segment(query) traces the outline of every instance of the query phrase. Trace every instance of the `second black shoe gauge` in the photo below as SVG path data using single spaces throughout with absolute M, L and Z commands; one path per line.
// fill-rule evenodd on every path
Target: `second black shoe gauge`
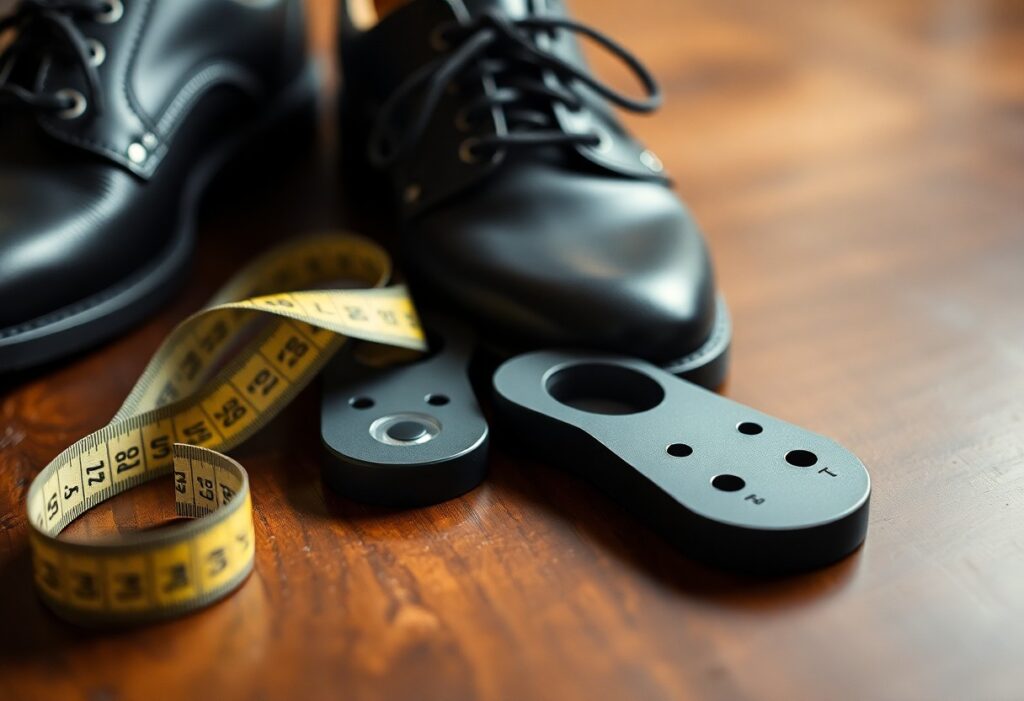
M 866 535 L 870 480 L 862 461 L 834 441 L 702 389 L 641 360 L 583 352 L 543 351 L 522 355 L 505 362 L 494 375 L 496 410 L 503 430 L 511 431 L 542 460 L 553 461 L 601 487 L 608 495 L 650 523 L 689 555 L 732 569 L 761 573 L 797 571 L 835 562 L 861 545 Z

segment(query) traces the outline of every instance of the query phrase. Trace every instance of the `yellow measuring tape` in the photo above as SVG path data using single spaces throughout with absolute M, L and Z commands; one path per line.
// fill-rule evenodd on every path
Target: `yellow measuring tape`
M 44 601 L 62 617 L 76 622 L 96 624 L 145 621 L 172 616 L 208 605 L 233 591 L 253 569 L 254 539 L 248 478 L 240 464 L 217 452 L 231 449 L 259 430 L 309 382 L 348 337 L 425 351 L 425 341 L 414 307 L 403 287 L 383 287 L 391 275 L 389 256 L 371 241 L 348 234 L 304 239 L 273 250 L 245 268 L 219 291 L 208 307 L 180 323 L 160 347 L 110 424 L 70 446 L 41 471 L 29 488 L 27 505 L 35 584 Z M 79 542 L 57 538 L 61 531 L 83 512 L 118 493 L 173 471 L 177 514 L 198 518 L 184 525 L 101 541 Z M 369 289 L 312 289 L 346 279 Z M 277 293 L 289 289 L 310 291 Z

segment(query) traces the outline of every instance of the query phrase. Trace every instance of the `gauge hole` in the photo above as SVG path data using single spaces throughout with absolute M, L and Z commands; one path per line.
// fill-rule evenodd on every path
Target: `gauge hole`
M 693 452 L 692 446 L 682 443 L 674 443 L 667 447 L 666 452 L 673 457 L 685 457 L 690 456 Z
M 595 414 L 614 415 L 634 414 L 650 410 L 659 405 L 664 399 L 664 391 L 659 383 L 648 375 L 630 367 L 608 363 L 593 362 L 568 366 L 559 370 L 546 380 L 546 390 L 556 400 L 575 409 Z
M 743 489 L 745 485 L 745 481 L 741 478 L 735 475 L 729 474 L 722 474 L 713 478 L 711 482 L 712 486 L 721 491 L 730 492 L 735 492 Z
M 813 453 L 806 450 L 799 449 L 790 451 L 785 458 L 788 463 L 797 467 L 810 467 L 816 464 L 818 457 Z

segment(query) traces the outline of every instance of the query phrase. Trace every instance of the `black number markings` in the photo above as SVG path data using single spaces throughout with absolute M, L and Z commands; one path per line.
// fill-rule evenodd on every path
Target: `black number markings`
M 184 429 L 184 433 L 189 443 L 198 444 L 211 440 L 213 436 L 209 429 L 205 424 L 205 421 L 201 419 L 196 423 Z
M 116 467 L 116 473 L 121 474 L 137 467 L 141 464 L 138 458 L 140 451 L 137 446 L 133 446 L 125 451 L 119 451 L 115 456 L 115 461 L 118 463 Z
M 170 436 L 164 435 L 155 438 L 151 440 L 150 445 L 154 458 L 159 459 L 167 457 L 171 453 L 170 442 Z
M 214 418 L 218 420 L 226 428 L 231 426 L 244 416 L 247 410 L 245 406 L 241 404 L 237 398 L 232 398 L 224 403 L 221 409 L 214 414 Z
M 289 368 L 294 367 L 298 362 L 309 350 L 309 345 L 296 336 L 291 336 L 277 356 L 277 360 L 286 364 Z
M 58 495 L 55 491 L 51 496 L 47 504 L 47 518 L 52 519 L 57 516 L 59 509 Z
M 250 394 L 254 394 L 260 391 L 263 396 L 267 396 L 278 383 L 278 378 L 272 374 L 269 370 L 263 369 L 258 372 L 252 381 L 248 384 L 246 389 Z
M 227 555 L 223 548 L 216 548 L 207 555 L 207 560 L 210 564 L 209 575 L 214 576 L 223 571 L 228 565 Z
M 104 471 L 105 462 L 101 459 L 97 465 L 89 466 L 85 468 L 85 471 L 88 476 L 87 484 L 90 486 L 103 483 L 105 480 L 106 474 Z
M 208 478 L 197 476 L 196 481 L 199 487 L 197 494 L 204 499 L 209 501 L 213 501 L 215 497 L 214 490 L 214 482 Z

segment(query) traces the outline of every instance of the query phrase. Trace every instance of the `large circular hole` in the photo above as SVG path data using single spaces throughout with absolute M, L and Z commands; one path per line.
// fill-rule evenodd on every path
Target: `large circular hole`
M 786 461 L 793 466 L 802 467 L 810 467 L 817 463 L 817 456 L 813 453 L 806 450 L 799 449 L 790 451 L 786 456 Z
M 742 422 L 737 425 L 737 430 L 741 433 L 747 435 L 755 435 L 760 434 L 763 430 L 763 428 L 760 424 L 752 422 Z
M 719 490 L 727 492 L 735 492 L 743 489 L 745 485 L 745 481 L 741 478 L 735 475 L 727 474 L 722 474 L 713 478 L 711 482 L 712 486 Z
M 661 385 L 649 376 L 631 368 L 607 363 L 587 363 L 567 367 L 557 371 L 547 379 L 546 388 L 549 394 L 561 403 L 586 412 L 609 415 L 633 414 L 649 410 L 659 405 L 665 396 Z
M 681 443 L 675 443 L 667 446 L 666 452 L 673 457 L 687 457 L 693 453 L 693 449 L 689 445 Z
M 351 407 L 362 410 L 372 408 L 374 405 L 374 401 L 368 397 L 355 397 L 350 399 L 349 403 Z

